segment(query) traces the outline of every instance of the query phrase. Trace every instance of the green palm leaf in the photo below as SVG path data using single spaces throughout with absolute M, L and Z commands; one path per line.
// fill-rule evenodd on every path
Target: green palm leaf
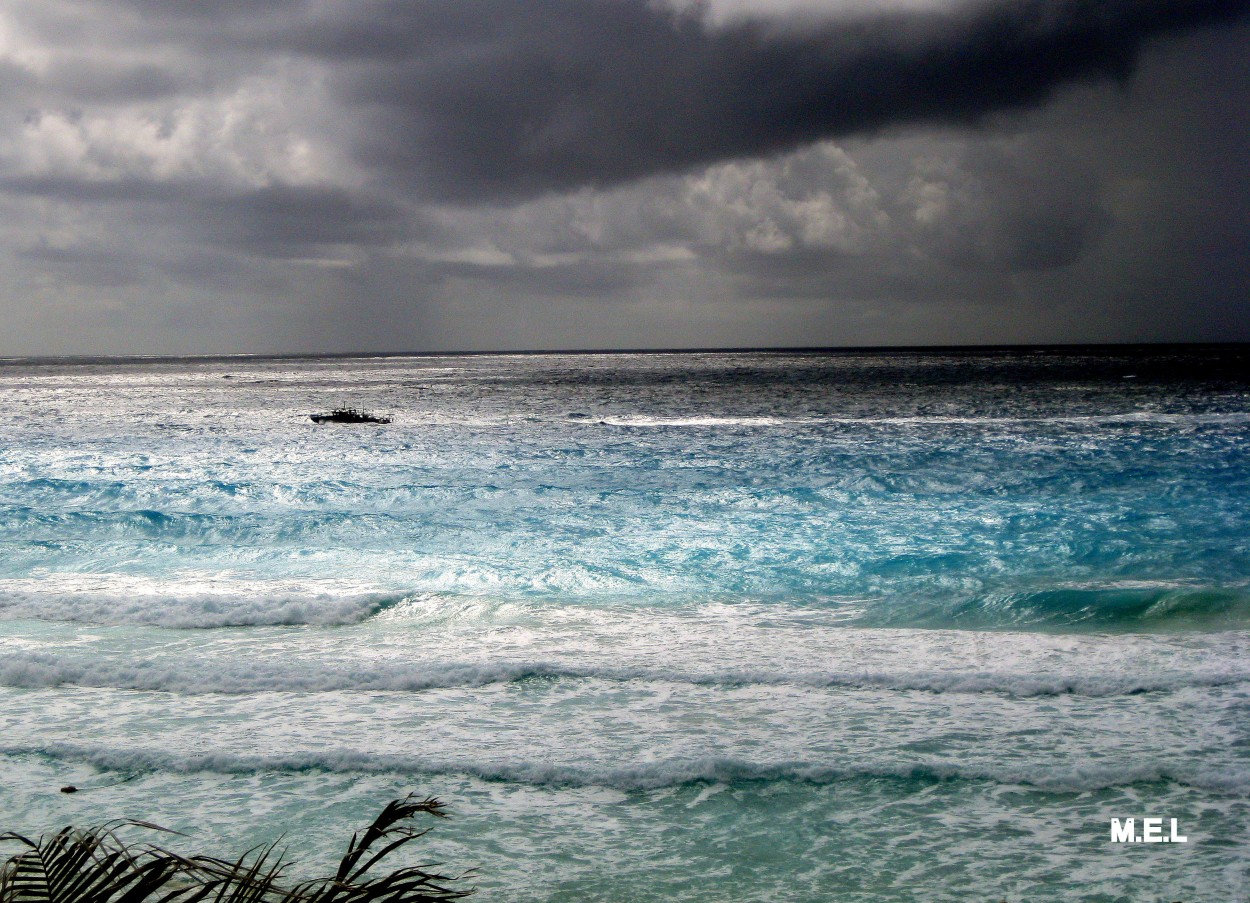
M 362 835 L 354 834 L 334 876 L 290 885 L 284 880 L 288 865 L 274 843 L 253 849 L 234 861 L 210 856 L 187 857 L 151 844 L 127 844 L 115 832 L 121 826 L 166 830 L 144 822 L 114 822 L 95 829 L 79 830 L 68 827 L 35 840 L 16 833 L 0 834 L 0 841 L 16 842 L 23 848 L 0 866 L 0 903 L 440 903 L 469 895 L 473 890 L 453 888 L 452 883 L 464 877 L 439 874 L 420 867 L 406 867 L 375 877 L 369 873 L 381 860 L 427 833 L 402 824 L 420 813 L 445 818 L 444 806 L 436 799 L 410 796 L 389 803 Z

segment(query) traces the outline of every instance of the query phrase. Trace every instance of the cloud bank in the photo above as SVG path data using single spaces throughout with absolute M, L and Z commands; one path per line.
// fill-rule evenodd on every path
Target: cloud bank
M 1245 45 L 1250 0 L 882 0 L 874 4 L 796 0 L 531 0 L 426 0 L 413 2 L 72 0 L 0 3 L 0 257 L 0 308 L 11 328 L 5 353 L 259 351 L 541 347 L 608 347 L 1250 338 L 1246 171 L 1250 158 Z
M 493 199 L 587 186 L 598 187 L 735 158 L 756 158 L 830 139 L 919 124 L 974 125 L 993 113 L 1041 103 L 1066 82 L 1094 78 L 1127 79 L 1143 44 L 1155 35 L 1235 19 L 1250 10 L 1245 0 L 1097 2 L 1090 0 L 981 0 L 922 10 L 880 10 L 788 23 L 757 19 L 710 27 L 699 9 L 679 13 L 636 0 L 500 0 L 466 3 L 455 0 L 427 0 L 419 4 L 392 2 L 353 6 L 351 19 L 317 18 L 291 39 L 293 47 L 351 68 L 338 87 L 345 101 L 370 111 L 358 149 L 365 160 L 413 177 L 423 189 L 442 199 Z

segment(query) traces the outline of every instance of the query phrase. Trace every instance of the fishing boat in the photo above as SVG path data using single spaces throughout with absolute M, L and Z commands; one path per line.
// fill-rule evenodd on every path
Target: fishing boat
M 392 417 L 380 416 L 350 408 L 348 409 L 337 409 L 327 412 L 310 414 L 310 419 L 317 424 L 331 423 L 369 423 L 388 424 L 392 422 Z

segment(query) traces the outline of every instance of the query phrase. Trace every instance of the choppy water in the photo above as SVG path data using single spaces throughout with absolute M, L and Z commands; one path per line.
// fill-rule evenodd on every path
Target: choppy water
M 291 853 L 317 872 L 388 797 L 416 789 L 443 797 L 455 816 L 429 836 L 423 859 L 476 868 L 483 900 L 1236 900 L 1250 895 L 1250 351 L 1212 348 L 940 353 L 584 355 L 109 361 L 0 363 L 0 828 L 37 831 L 130 815 L 191 833 L 187 847 L 237 851 L 286 831 Z M 1110 844 L 1110 818 L 1177 817 L 1188 844 Z M 390 426 L 315 426 L 307 414 L 348 405 L 393 415 Z

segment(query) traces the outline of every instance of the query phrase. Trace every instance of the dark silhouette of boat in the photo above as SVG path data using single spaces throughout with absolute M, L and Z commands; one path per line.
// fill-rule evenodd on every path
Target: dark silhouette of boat
M 319 424 L 330 423 L 369 423 L 388 424 L 392 422 L 392 417 L 375 415 L 354 409 L 336 409 L 329 412 L 311 414 L 310 419 Z

